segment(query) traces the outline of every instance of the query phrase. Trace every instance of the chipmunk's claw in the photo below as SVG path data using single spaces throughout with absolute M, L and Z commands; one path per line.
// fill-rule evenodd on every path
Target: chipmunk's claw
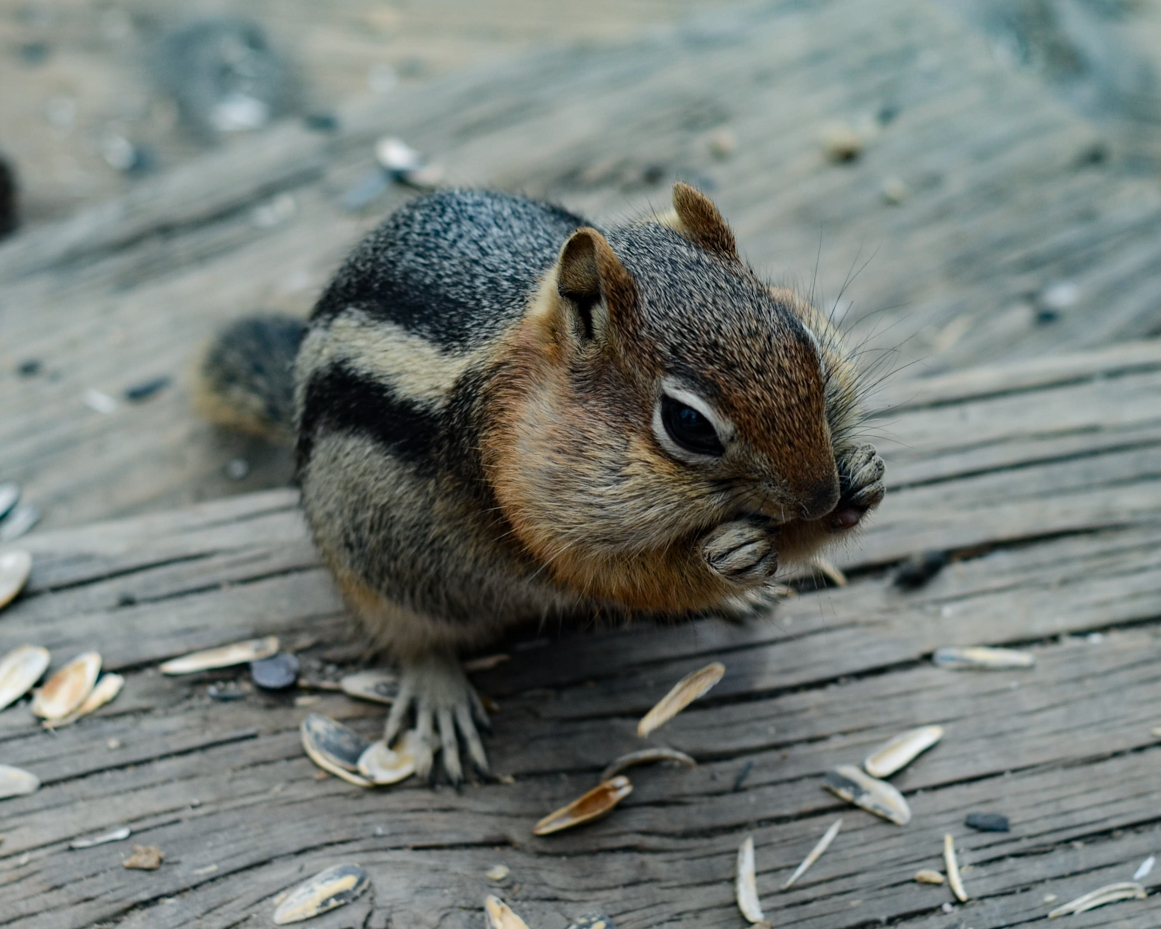
M 385 729 L 385 739 L 389 745 L 402 730 L 410 710 L 414 710 L 416 739 L 416 774 L 434 779 L 434 754 L 442 749 L 442 766 L 450 782 L 457 786 L 463 781 L 463 767 L 460 756 L 460 741 L 466 746 L 469 758 L 476 770 L 486 776 L 488 772 L 488 762 L 477 727 L 489 724 L 487 716 L 479 699 L 456 659 L 449 655 L 435 654 L 403 666 L 399 693 L 389 714 Z
M 841 496 L 838 504 L 828 518 L 831 528 L 837 531 L 853 528 L 860 522 L 865 513 L 879 504 L 885 495 L 885 486 L 882 479 L 885 472 L 885 464 L 873 445 L 865 444 L 856 447 L 841 460 L 839 467 Z

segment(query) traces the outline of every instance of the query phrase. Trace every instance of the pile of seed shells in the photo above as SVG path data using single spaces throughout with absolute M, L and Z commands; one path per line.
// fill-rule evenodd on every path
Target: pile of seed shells
M 306 754 L 319 768 L 345 781 L 366 788 L 399 783 L 415 772 L 414 732 L 405 732 L 392 748 L 383 741 L 369 742 L 349 727 L 318 713 L 307 714 L 299 731 Z M 659 747 L 633 752 L 614 760 L 606 769 L 599 784 L 580 797 L 541 819 L 532 830 L 536 836 L 550 835 L 608 815 L 634 788 L 622 771 L 637 765 L 664 762 L 696 767 L 695 759 L 674 749 Z M 345 864 L 328 868 L 275 901 L 274 923 L 282 925 L 306 920 L 357 899 L 371 883 L 365 871 L 357 865 Z M 716 662 L 681 679 L 641 721 L 637 732 L 644 737 L 668 721 L 716 684 L 724 674 L 725 666 Z M 278 640 L 257 640 L 185 656 L 161 666 L 165 674 L 184 673 L 221 666 L 225 659 L 236 664 L 257 653 L 275 654 Z M 385 704 L 392 703 L 398 692 L 398 681 L 390 672 L 375 670 L 345 676 L 339 688 L 352 697 Z M 490 929 L 528 929 L 526 923 L 498 898 L 490 895 L 485 902 L 485 916 Z M 615 929 L 612 919 L 602 915 L 587 915 L 572 923 L 568 929 Z M 489 872 L 490 879 L 503 880 L 510 872 L 500 865 Z
M 53 729 L 69 725 L 114 699 L 122 688 L 125 678 L 112 672 L 100 676 L 101 656 L 95 652 L 88 652 L 78 656 L 52 674 L 42 686 L 34 691 L 31 706 L 32 713 L 41 719 L 44 728 Z M 29 693 L 50 665 L 51 657 L 47 649 L 34 645 L 22 645 L 11 650 L 0 659 L 0 710 L 4 710 Z M 7 765 L 0 765 L 0 799 L 34 792 L 40 785 L 39 779 L 32 773 Z
M 305 753 L 321 769 L 349 783 L 366 788 L 398 784 L 413 774 L 416 766 L 416 732 L 405 732 L 391 747 L 383 740 L 370 742 L 342 723 L 317 713 L 311 713 L 301 723 L 300 734 Z M 684 753 L 666 747 L 655 747 L 633 752 L 614 760 L 602 774 L 600 783 L 580 797 L 540 820 L 533 828 L 534 835 L 548 835 L 598 819 L 610 813 L 634 788 L 622 771 L 637 765 L 665 762 L 695 767 L 696 761 Z M 714 663 L 689 675 L 677 684 L 640 722 L 637 733 L 644 738 L 718 683 L 726 668 L 719 663 Z M 384 670 L 368 670 L 345 676 L 339 683 L 340 690 L 354 698 L 384 704 L 392 704 L 400 688 L 396 676 Z M 491 663 L 498 663 L 494 657 L 487 660 Z
M 390 747 L 385 741 L 369 742 L 351 728 L 318 713 L 309 713 L 301 723 L 300 734 L 305 753 L 320 769 L 351 784 L 367 788 L 401 783 L 415 772 L 415 732 L 406 732 Z M 621 772 L 636 765 L 665 762 L 695 767 L 695 759 L 674 749 L 655 747 L 630 753 L 614 760 L 602 775 L 601 783 L 577 799 L 543 818 L 533 829 L 535 835 L 549 835 L 608 815 L 632 790 L 632 784 Z M 166 662 L 159 668 L 166 675 L 181 675 L 250 663 L 251 678 L 260 687 L 284 687 L 295 683 L 299 666 L 290 654 L 281 651 L 278 638 L 270 636 L 191 653 Z M 274 923 L 281 925 L 304 921 L 357 899 L 371 884 L 365 871 L 356 864 L 342 864 L 326 869 L 275 901 Z M 720 680 L 726 668 L 716 662 L 685 677 L 641 720 L 637 732 L 644 737 L 671 719 Z M 392 704 L 400 690 L 396 676 L 385 670 L 367 670 L 344 676 L 337 687 L 348 696 L 381 704 Z M 496 897 L 489 897 L 484 906 L 488 925 L 497 929 L 527 929 L 525 922 Z M 616 929 L 607 916 L 591 915 L 574 922 L 569 929 Z M 486 660 L 491 667 L 507 656 L 494 656 Z
M 300 728 L 301 739 L 306 753 L 317 766 L 343 780 L 361 787 L 370 787 L 396 784 L 410 777 L 416 771 L 416 735 L 412 730 L 403 734 L 393 749 L 382 740 L 372 743 L 362 738 L 358 733 L 336 721 L 312 712 L 303 721 Z
M 334 720 L 312 712 L 301 722 L 300 733 L 303 746 L 309 758 L 324 771 L 359 787 L 373 787 L 399 783 L 413 774 L 416 767 L 414 733 L 405 733 L 392 748 L 383 741 L 370 743 L 353 730 Z M 165 675 L 181 675 L 226 668 L 248 663 L 251 679 L 257 687 L 268 690 L 283 690 L 297 683 L 301 665 L 292 653 L 280 651 L 280 643 L 276 635 L 243 641 L 188 654 L 163 663 L 159 668 Z M 353 698 L 391 705 L 398 692 L 397 678 L 388 671 L 368 670 L 345 676 L 336 687 Z
M 42 719 L 46 729 L 69 724 L 109 702 L 118 694 L 125 680 L 119 675 L 111 673 L 100 676 L 101 656 L 95 652 L 87 652 L 78 656 L 57 671 L 39 688 L 33 692 L 32 712 Z M 50 652 L 41 646 L 23 645 L 11 650 L 0 659 L 0 709 L 7 707 L 28 693 L 50 665 Z
M 31 710 L 47 728 L 57 728 L 71 724 L 115 698 L 122 688 L 124 680 L 120 675 L 110 673 L 100 676 L 101 656 L 95 652 L 83 653 L 56 671 L 39 689 L 32 691 L 50 666 L 51 658 L 48 649 L 37 645 L 25 644 L 12 649 L 0 658 L 0 712 L 6 709 L 33 691 Z M 22 592 L 31 574 L 33 559 L 26 550 L 10 550 L 0 554 L 0 611 L 12 603 Z M 35 774 L 13 766 L 0 764 L 0 799 L 29 794 L 39 789 L 40 781 Z M 0 484 L 0 537 L 12 525 L 8 522 L 19 512 L 19 489 L 14 483 Z M 39 517 L 38 510 L 33 519 L 23 518 L 18 534 L 23 534 Z

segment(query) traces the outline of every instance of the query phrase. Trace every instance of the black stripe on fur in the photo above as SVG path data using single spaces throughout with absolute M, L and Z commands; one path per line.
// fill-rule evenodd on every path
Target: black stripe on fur
M 309 460 L 315 436 L 321 431 L 345 432 L 366 436 L 382 446 L 396 457 L 413 465 L 421 472 L 432 472 L 440 431 L 439 415 L 428 407 L 398 393 L 385 384 L 354 372 L 342 365 L 336 365 L 312 375 L 305 392 L 297 454 L 300 470 Z

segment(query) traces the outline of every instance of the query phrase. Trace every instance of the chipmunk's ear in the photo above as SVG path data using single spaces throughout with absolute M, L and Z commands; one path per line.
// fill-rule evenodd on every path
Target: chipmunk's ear
M 557 292 L 568 312 L 573 315 L 575 327 L 585 339 L 605 339 L 611 325 L 623 324 L 635 310 L 637 299 L 637 287 L 632 276 L 616 256 L 606 239 L 592 227 L 581 227 L 575 231 L 562 248 L 557 265 Z
M 707 251 L 732 260 L 738 260 L 734 235 L 716 207 L 710 199 L 693 187 L 682 182 L 675 182 L 672 195 L 674 213 L 661 218 L 662 222 L 673 227 L 678 232 Z

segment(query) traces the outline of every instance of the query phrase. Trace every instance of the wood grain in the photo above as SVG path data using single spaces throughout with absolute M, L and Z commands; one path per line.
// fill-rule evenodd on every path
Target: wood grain
M 710 619 L 675 629 L 525 630 L 500 646 L 511 658 L 474 679 L 500 706 L 488 747 L 495 769 L 514 780 L 453 790 L 412 784 L 373 793 L 318 775 L 299 745 L 297 726 L 307 711 L 332 715 L 373 739 L 383 722 L 382 708 L 323 691 L 310 707 L 295 705 L 294 694 L 251 693 L 239 702 L 217 703 L 206 693 L 211 682 L 246 678 L 244 669 L 167 679 L 155 667 L 177 652 L 273 632 L 300 651 L 308 677 L 339 673 L 324 654 L 346 643 L 341 606 L 309 546 L 292 491 L 273 491 L 27 538 L 37 560 L 28 591 L 0 617 L 0 651 L 29 640 L 50 646 L 55 667 L 83 648 L 97 647 L 128 679 L 122 696 L 87 720 L 49 735 L 22 704 L 0 714 L 0 757 L 40 776 L 38 793 L 0 802 L 0 926 L 28 929 L 267 926 L 277 894 L 331 863 L 358 861 L 372 876 L 374 893 L 312 926 L 480 926 L 483 896 L 498 892 L 533 926 L 559 929 L 585 912 L 604 911 L 626 929 L 742 924 L 730 890 L 734 855 L 744 835 L 754 836 L 762 905 L 779 926 L 851 929 L 884 922 L 912 929 L 956 925 L 1002 929 L 1042 918 L 1055 904 L 1131 874 L 1161 841 L 1157 763 L 1158 618 L 1161 614 L 1161 480 L 1090 422 L 1118 385 L 1117 428 L 1136 434 L 1147 424 L 1157 380 L 1155 345 L 1129 346 L 1075 357 L 1047 372 L 1039 360 L 1013 366 L 999 385 L 994 368 L 956 374 L 900 410 L 892 429 L 916 476 L 887 494 L 879 526 L 847 553 L 852 584 L 786 599 L 772 615 L 738 626 Z M 636 789 L 612 817 L 572 832 L 536 839 L 530 828 L 543 814 L 588 789 L 611 758 L 641 746 L 635 722 L 679 677 L 715 658 L 728 666 L 720 684 L 646 741 L 678 748 L 699 760 L 695 770 L 650 766 L 629 772 Z M 856 763 L 893 733 L 929 722 L 945 726 L 945 740 L 892 779 L 912 804 L 914 821 L 902 830 L 842 804 L 821 788 L 822 774 L 837 763 Z M 1062 480 L 1061 462 L 1037 452 L 1037 435 L 1073 437 L 1065 462 L 1084 461 L 1059 497 L 1090 501 L 1112 483 L 1133 503 L 1130 518 L 1111 523 L 1093 508 L 1076 527 L 1013 535 L 1012 509 L 1023 513 Z M 951 564 L 925 587 L 908 593 L 894 587 L 882 534 L 893 525 L 900 539 L 921 538 L 955 553 Z M 1035 669 L 992 673 L 952 672 L 930 664 L 931 650 L 944 644 L 1006 644 L 1032 651 Z M 984 442 L 962 419 L 988 421 L 984 406 L 1017 400 L 1039 413 L 1036 434 L 1000 429 L 985 441 L 1000 451 L 991 464 L 948 467 Z M 919 868 L 939 867 L 943 833 L 953 833 L 970 901 L 945 914 L 948 891 L 912 882 Z M 1078 926 L 1152 926 L 1153 898 L 1073 918 Z M 846 824 L 835 843 L 791 892 L 777 888 L 839 814 Z M 167 859 L 157 872 L 126 871 L 120 864 L 134 842 L 161 846 Z M 68 840 L 125 824 L 135 830 L 131 840 L 72 852 Z M 975 833 L 962 821 L 978 810 L 1010 816 L 1011 833 Z M 498 886 L 484 872 L 500 862 L 512 871 Z M 942 507 L 908 494 L 940 487 Z M 994 502 L 976 506 L 986 486 Z

